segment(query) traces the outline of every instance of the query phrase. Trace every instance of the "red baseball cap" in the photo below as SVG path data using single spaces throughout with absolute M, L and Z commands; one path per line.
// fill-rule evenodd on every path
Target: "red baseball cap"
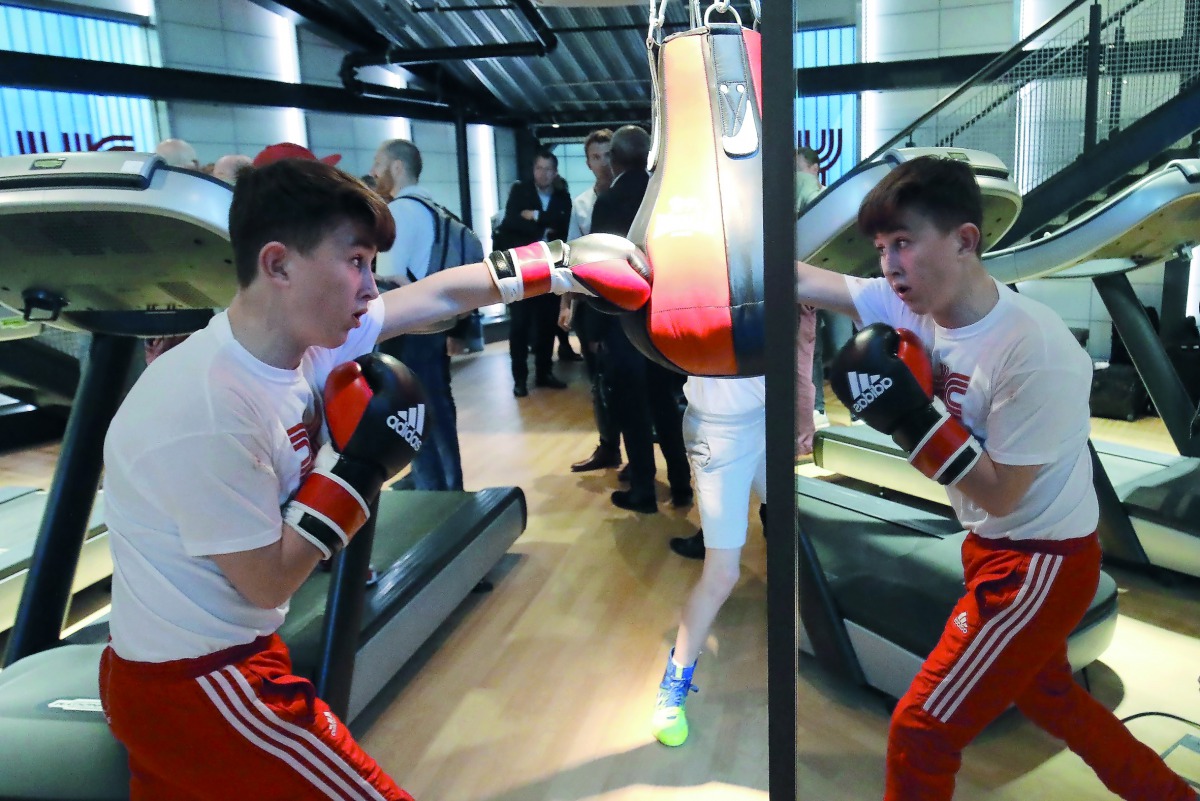
M 284 142 L 271 145 L 262 150 L 253 160 L 253 167 L 260 167 L 280 160 L 292 158 L 320 161 L 331 166 L 336 165 L 341 159 L 341 154 L 334 154 L 318 159 L 308 148 L 289 142 Z

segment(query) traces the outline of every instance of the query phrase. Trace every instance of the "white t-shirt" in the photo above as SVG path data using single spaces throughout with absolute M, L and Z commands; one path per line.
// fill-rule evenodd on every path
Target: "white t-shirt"
M 690 407 L 705 415 L 740 415 L 765 409 L 765 378 L 760 376 L 737 378 L 720 378 L 689 376 L 682 389 Z
M 309 348 L 297 370 L 282 370 L 259 361 L 234 339 L 226 312 L 216 315 L 207 327 L 155 360 L 133 387 L 112 422 L 105 441 L 105 499 L 113 562 L 111 633 L 113 649 L 126 660 L 160 662 L 195 657 L 245 643 L 278 629 L 289 607 L 258 609 L 235 589 L 209 555 L 240 552 L 270 545 L 282 536 L 281 507 L 296 490 L 324 436 L 320 389 L 334 366 L 372 351 L 383 323 L 383 301 L 376 300 L 340 349 Z
M 568 240 L 572 240 L 591 233 L 591 219 L 597 196 L 594 185 L 574 198 L 572 205 L 572 213 L 569 227 Z
M 881 322 L 917 333 L 929 351 L 934 373 L 934 390 L 954 416 L 970 430 L 995 462 L 1012 465 L 1043 465 L 1017 510 L 1006 516 L 991 516 L 954 487 L 947 488 L 950 501 L 962 525 L 981 536 L 995 538 L 1061 540 L 1090 535 L 1098 523 L 1098 504 L 1092 480 L 1092 463 L 1087 445 L 1090 423 L 1089 401 L 1092 363 L 1059 316 L 1043 304 L 1016 293 L 998 282 L 999 302 L 984 318 L 966 327 L 943 329 L 929 316 L 911 312 L 882 278 L 866 279 L 847 276 L 846 281 L 862 324 Z
M 408 283 L 410 272 L 414 281 L 426 277 L 435 237 L 434 217 L 429 208 L 419 201 L 403 199 L 407 197 L 419 197 L 432 201 L 432 196 L 417 183 L 400 189 L 388 206 L 395 222 L 396 230 L 395 243 L 389 251 L 378 254 L 376 260 L 376 276 L 401 284 Z

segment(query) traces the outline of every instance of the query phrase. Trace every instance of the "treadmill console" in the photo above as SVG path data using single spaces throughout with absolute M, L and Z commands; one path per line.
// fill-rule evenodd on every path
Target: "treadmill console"
M 144 189 L 149 185 L 152 171 L 165 164 L 158 155 L 115 151 L 104 151 L 91 153 L 39 154 L 0 158 L 0 192 L 18 188 L 33 188 L 59 186 L 102 186 Z
M 236 290 L 236 276 L 227 230 L 232 190 L 227 184 L 197 172 L 169 167 L 155 154 L 112 152 L 46 154 L 0 157 L 0 302 L 28 322 L 70 330 L 140 336 L 188 333 L 204 326 L 215 311 L 228 305 Z

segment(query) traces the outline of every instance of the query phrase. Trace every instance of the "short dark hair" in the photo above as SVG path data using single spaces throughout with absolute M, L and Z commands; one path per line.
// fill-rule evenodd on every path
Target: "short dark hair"
M 246 169 L 235 186 L 229 213 L 229 229 L 239 287 L 249 286 L 257 273 L 258 254 L 267 242 L 278 241 L 305 254 L 311 253 L 332 230 L 346 220 L 361 224 L 368 232 L 372 244 L 380 251 L 390 250 L 395 238 L 395 222 L 384 200 L 355 177 L 322 162 L 299 159 L 285 159 L 260 167 Z
M 796 154 L 802 157 L 810 165 L 815 166 L 819 166 L 819 155 L 816 150 L 808 146 L 802 145 L 796 148 Z
M 968 163 L 956 159 L 931 156 L 922 156 L 896 166 L 868 194 L 861 204 L 858 215 L 858 228 L 866 237 L 897 230 L 901 227 L 901 216 L 905 211 L 913 210 L 930 220 L 941 232 L 948 233 L 964 223 L 971 223 L 982 230 L 982 197 L 974 173 Z M 982 236 L 976 249 L 977 255 L 982 254 Z
M 646 168 L 651 145 L 651 136 L 642 128 L 635 125 L 626 125 L 621 127 L 614 133 L 610 153 L 610 162 L 621 171 Z
M 413 179 L 419 181 L 420 175 L 423 168 L 423 160 L 419 149 L 411 141 L 404 139 L 394 139 L 384 142 L 381 148 L 392 161 L 398 160 L 402 162 Z
M 592 131 L 586 138 L 584 144 L 585 157 L 589 147 L 595 143 L 607 144 L 611 142 L 613 133 L 610 129 L 605 128 Z
M 533 162 L 535 165 L 538 160 L 550 160 L 557 171 L 558 163 L 557 155 L 547 149 L 543 148 L 536 151 Z

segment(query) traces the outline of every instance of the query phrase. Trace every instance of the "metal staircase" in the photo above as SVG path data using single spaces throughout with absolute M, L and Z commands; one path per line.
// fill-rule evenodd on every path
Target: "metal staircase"
M 997 247 L 1040 236 L 1077 216 L 1170 158 L 1200 157 L 1200 0 L 1076 0 L 880 147 L 867 161 L 896 146 L 964 147 L 992 152 L 1008 164 L 1024 198 L 1024 208 L 1015 225 Z

